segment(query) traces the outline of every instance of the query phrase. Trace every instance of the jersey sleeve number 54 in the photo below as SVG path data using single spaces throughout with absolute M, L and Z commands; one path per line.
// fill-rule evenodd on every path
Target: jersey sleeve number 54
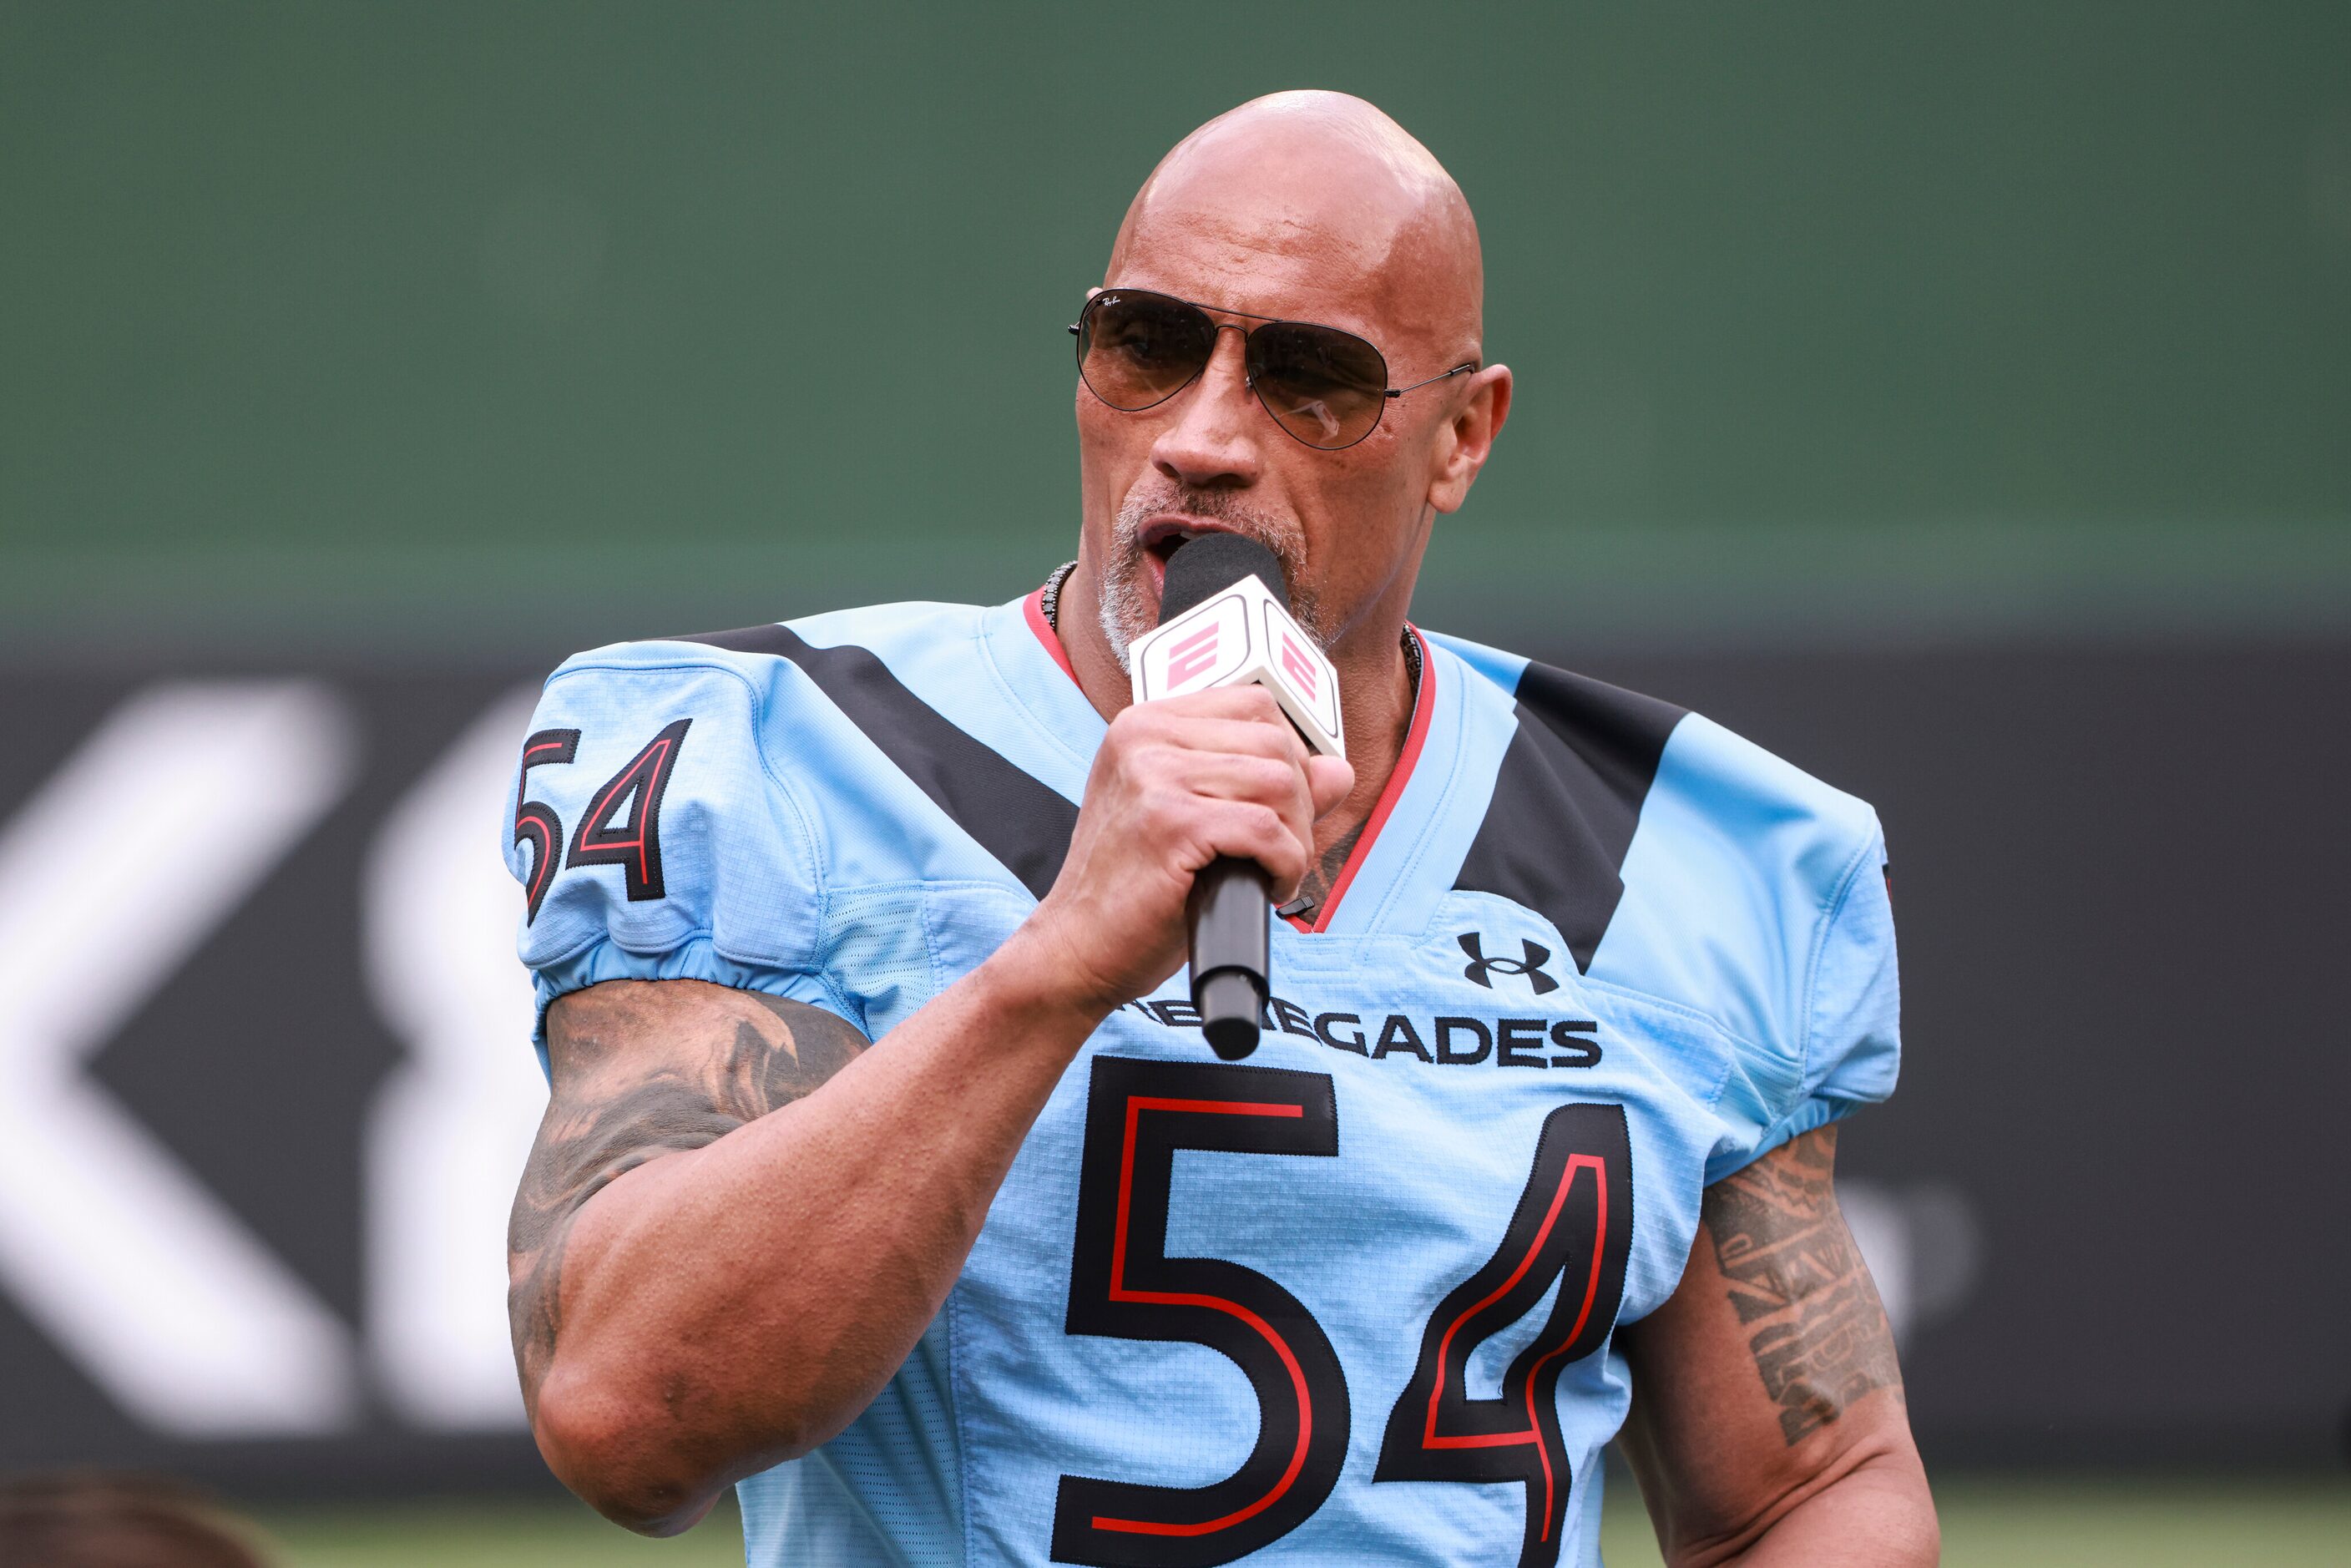
M 1205 1343 L 1231 1358 L 1249 1378 L 1261 1407 L 1257 1443 L 1238 1471 L 1207 1488 L 1176 1489 L 1064 1475 L 1061 1479 L 1052 1532 L 1052 1560 L 1110 1568 L 1198 1568 L 1238 1560 L 1298 1528 L 1336 1487 L 1348 1447 L 1350 1394 L 1333 1346 L 1308 1309 L 1271 1278 L 1227 1260 L 1165 1256 L 1175 1150 L 1336 1156 L 1338 1133 L 1332 1076 L 1259 1067 L 1162 1062 L 1102 1055 L 1092 1065 L 1066 1331 L 1080 1335 Z M 1626 1122 L 1621 1106 L 1580 1103 L 1553 1109 L 1538 1136 L 1530 1176 L 1494 1256 L 1447 1295 L 1423 1327 L 1413 1373 L 1389 1414 L 1374 1481 L 1521 1481 L 1526 1492 L 1520 1568 L 1550 1568 L 1558 1562 L 1572 1479 L 1556 1411 L 1562 1373 L 1603 1346 L 1618 1311 L 1630 1247 L 1633 1194 Z M 1474 1348 L 1536 1308 L 1556 1280 L 1561 1287 L 1543 1327 L 1505 1371 L 1497 1398 L 1471 1398 L 1465 1372 Z
M 634 903 L 664 897 L 659 831 L 660 804 L 692 720 L 682 717 L 666 726 L 592 795 L 562 862 L 566 869 L 607 863 L 622 866 L 626 897 Z M 552 881 L 566 830 L 560 817 L 549 804 L 528 799 L 531 769 L 541 766 L 571 764 L 577 756 L 582 732 L 569 728 L 551 728 L 536 732 L 524 742 L 511 841 L 532 846 L 530 873 L 526 884 L 527 924 L 534 922 Z

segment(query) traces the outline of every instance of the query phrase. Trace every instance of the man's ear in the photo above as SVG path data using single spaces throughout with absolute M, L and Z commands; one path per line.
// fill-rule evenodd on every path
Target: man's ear
M 1427 501 L 1439 514 L 1458 511 L 1489 455 L 1495 440 L 1507 420 L 1512 397 L 1512 375 L 1506 365 L 1491 365 L 1473 375 L 1466 393 L 1437 436 Z

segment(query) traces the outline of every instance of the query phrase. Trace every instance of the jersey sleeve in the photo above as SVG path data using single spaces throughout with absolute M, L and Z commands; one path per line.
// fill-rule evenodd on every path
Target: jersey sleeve
M 1810 987 L 1804 1061 L 1806 1102 L 1847 1106 L 1884 1101 L 1894 1092 L 1899 1061 L 1899 980 L 1886 852 L 1882 834 L 1874 834 L 1825 923 Z
M 1893 1094 L 1899 1063 L 1899 979 L 1884 838 L 1872 816 L 1868 838 L 1854 855 L 1817 925 L 1802 990 L 1797 1073 L 1792 1102 L 1752 1145 L 1707 1174 L 1709 1183 L 1804 1134 Z
M 698 979 L 840 1008 L 814 961 L 821 895 L 815 842 L 791 789 L 770 764 L 764 744 L 765 694 L 756 680 L 716 656 L 704 663 L 678 645 L 639 644 L 575 657 L 550 677 L 536 711 L 507 800 L 505 854 L 526 895 L 517 951 L 535 978 L 541 1052 L 546 1007 L 565 993 L 611 979 Z

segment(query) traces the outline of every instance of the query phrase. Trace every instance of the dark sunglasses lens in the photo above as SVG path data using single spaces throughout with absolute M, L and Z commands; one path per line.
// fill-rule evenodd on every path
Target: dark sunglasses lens
M 1332 449 L 1352 445 L 1367 435 L 1379 421 L 1388 377 L 1384 360 L 1369 341 L 1334 329 L 1279 321 L 1259 329 L 1249 340 L 1250 371 L 1259 396 L 1271 415 L 1292 435 L 1312 446 Z
M 1133 413 L 1167 400 L 1195 379 L 1212 359 L 1217 334 L 1213 324 L 1200 308 L 1164 295 L 1113 289 L 1095 296 L 1081 316 L 1079 351 L 1081 373 L 1091 392 L 1113 408 Z

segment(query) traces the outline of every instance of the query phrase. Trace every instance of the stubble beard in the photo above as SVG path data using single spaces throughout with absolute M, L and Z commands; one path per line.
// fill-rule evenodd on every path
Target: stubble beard
M 1115 517 L 1100 583 L 1098 616 L 1102 635 L 1122 670 L 1131 674 L 1130 646 L 1157 626 L 1158 603 L 1151 590 L 1142 530 L 1152 517 L 1175 509 L 1221 524 L 1267 548 L 1275 557 L 1290 587 L 1291 615 L 1318 648 L 1327 653 L 1332 638 L 1322 621 L 1319 601 L 1303 584 L 1303 537 L 1293 519 L 1248 506 L 1228 492 L 1194 490 L 1169 485 L 1140 486 L 1129 493 Z

